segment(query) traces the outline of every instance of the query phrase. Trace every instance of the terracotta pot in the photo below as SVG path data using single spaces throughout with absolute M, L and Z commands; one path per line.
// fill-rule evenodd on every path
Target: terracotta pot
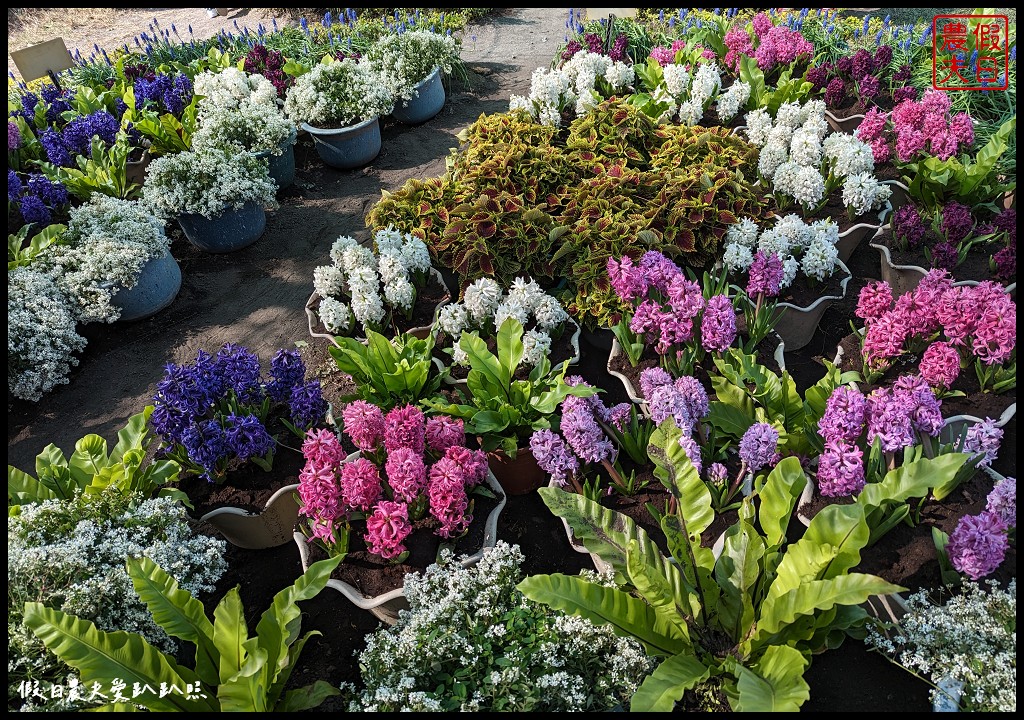
M 202 516 L 200 520 L 210 523 L 233 545 L 246 549 L 265 549 L 279 546 L 286 543 L 290 538 L 297 519 L 299 506 L 295 498 L 298 488 L 298 484 L 291 484 L 280 489 L 271 496 L 262 512 L 254 514 L 237 507 L 227 507 L 214 510 Z
M 488 454 L 489 468 L 506 494 L 515 496 L 528 494 L 543 486 L 547 478 L 546 474 L 539 466 L 529 447 L 519 448 L 514 459 L 510 459 L 507 454 L 500 450 Z
M 380 620 L 392 626 L 398 621 L 400 611 L 410 608 L 402 587 L 374 597 L 364 595 L 356 588 L 347 582 L 331 578 L 326 586 L 337 591 L 361 609 L 367 610 Z M 498 520 L 507 500 L 493 474 L 489 472 L 486 482 L 488 486 L 499 498 L 499 503 L 486 518 L 485 532 L 483 542 L 479 550 L 462 558 L 461 563 L 463 567 L 472 567 L 481 559 L 485 550 L 495 546 L 497 539 L 497 526 Z M 298 549 L 301 564 L 304 572 L 309 568 L 310 562 L 309 544 L 306 537 L 299 531 L 294 531 L 292 537 Z M 361 456 L 358 452 L 347 456 L 346 461 Z

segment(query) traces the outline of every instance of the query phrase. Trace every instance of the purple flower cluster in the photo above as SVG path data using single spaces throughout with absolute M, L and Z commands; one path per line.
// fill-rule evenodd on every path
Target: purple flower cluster
M 685 435 L 700 434 L 699 424 L 709 413 L 710 404 L 706 391 L 697 379 L 687 375 L 673 380 L 669 374 L 660 368 L 648 368 L 641 373 L 640 382 L 642 394 L 647 402 L 652 420 L 658 425 L 671 416 L 677 426 Z
M 995 267 L 993 274 L 995 278 L 1001 281 L 1008 281 L 1013 279 L 1016 273 L 1015 244 L 1011 244 L 996 252 L 992 257 L 992 262 Z
M 627 58 L 628 36 L 624 33 L 619 33 L 614 41 L 613 46 L 608 53 L 608 57 L 612 60 L 618 62 L 624 62 Z
M 892 389 L 883 387 L 875 389 L 868 397 L 868 443 L 873 444 L 877 438 L 883 451 L 889 453 L 901 450 L 914 444 L 914 430 L 910 410 L 902 395 L 898 394 Z
M 701 341 L 705 350 L 711 352 L 724 352 L 733 342 L 737 336 L 736 314 L 730 299 L 725 295 L 716 295 L 707 300 L 707 306 L 701 321 Z
M 69 152 L 88 156 L 91 152 L 91 144 L 93 136 L 98 136 L 108 147 L 114 144 L 120 125 L 119 120 L 105 110 L 100 110 L 88 115 L 81 115 L 74 118 L 67 123 L 61 132 L 61 139 Z
M 589 53 L 603 54 L 603 40 L 597 33 L 586 33 L 584 39 Z
M 901 95 L 901 99 L 891 112 L 886 114 L 873 107 L 856 131 L 856 137 L 871 145 L 877 163 L 887 162 L 894 154 L 900 162 L 911 162 L 921 155 L 932 155 L 944 161 L 974 143 L 974 127 L 970 116 L 965 113 L 958 113 L 950 116 L 951 102 L 946 92 L 938 90 L 927 90 L 919 102 L 906 95 Z
M 141 77 L 136 80 L 133 87 L 137 106 L 146 107 L 177 116 L 191 103 L 194 94 L 191 80 L 183 73 L 172 75 L 158 73 L 150 77 Z
M 987 498 L 986 510 L 996 515 L 1010 528 L 1016 528 L 1016 482 L 1014 477 L 1003 477 L 993 488 Z
M 784 276 L 783 261 L 774 253 L 767 253 L 759 250 L 755 255 L 754 259 L 749 269 L 749 277 L 746 291 L 748 296 L 753 297 L 760 295 L 767 297 L 777 297 L 780 289 L 780 285 Z
M 278 353 L 272 363 L 272 380 L 265 385 L 260 376 L 260 364 L 257 356 L 244 347 L 226 343 L 215 357 L 200 349 L 194 362 L 182 365 L 171 363 L 166 366 L 163 379 L 158 383 L 150 425 L 172 447 L 168 454 L 189 465 L 209 481 L 221 480 L 229 459 L 246 460 L 267 455 L 275 450 L 274 439 L 265 426 L 262 406 L 265 399 L 277 399 L 281 403 L 287 402 L 290 421 L 299 428 L 308 429 L 323 419 L 327 409 L 318 381 L 304 382 L 304 366 L 298 361 L 299 373 L 287 352 Z M 288 373 L 281 369 L 291 362 Z
M 582 46 L 577 40 L 572 40 L 568 42 L 566 49 L 565 49 L 560 57 L 564 60 L 569 60 L 582 50 Z
M 997 459 L 1004 433 L 1001 427 L 997 427 L 993 418 L 986 418 L 980 422 L 972 425 L 966 431 L 963 444 L 963 451 L 976 455 L 980 455 L 979 465 L 988 466 Z
M 286 59 L 279 50 L 268 50 L 264 45 L 256 44 L 251 49 L 244 59 L 243 68 L 246 72 L 253 74 L 260 74 L 271 82 L 277 91 L 279 98 L 284 98 L 288 87 L 293 83 L 293 78 L 282 70 Z
M 891 224 L 893 235 L 898 242 L 905 243 L 907 247 L 913 249 L 918 247 L 924 239 L 927 233 L 927 225 L 919 212 L 913 204 L 909 203 L 900 207 L 894 212 Z
M 782 66 L 814 57 L 815 47 L 798 32 L 784 26 L 775 26 L 770 16 L 765 13 L 758 13 L 752 20 L 754 39 L 743 24 L 733 26 L 722 39 L 727 50 L 724 62 L 733 72 L 738 72 L 742 56 L 754 57 L 759 67 L 766 75 Z
M 18 126 L 14 121 L 9 121 L 8 126 L 8 148 L 9 152 L 18 149 L 21 144 L 21 134 Z
M 534 457 L 540 467 L 551 476 L 555 483 L 562 487 L 568 485 L 567 480 L 579 471 L 579 461 L 566 445 L 562 438 L 556 433 L 547 429 L 543 429 L 534 432 L 530 440 L 530 447 Z
M 745 465 L 748 472 L 755 473 L 766 467 L 774 466 L 779 460 L 777 449 L 779 438 L 779 432 L 768 423 L 755 423 L 748 428 L 741 439 L 739 447 L 739 456 Z
M 867 416 L 867 400 L 857 388 L 850 386 L 840 386 L 833 391 L 826 403 L 826 409 L 818 424 L 819 433 L 826 443 L 855 442 L 861 435 L 864 429 Z
M 940 229 L 943 236 L 950 242 L 957 243 L 965 239 L 970 235 L 976 224 L 969 207 L 952 200 L 944 206 L 941 213 Z
M 931 259 L 931 268 L 951 271 L 955 269 L 959 263 L 959 255 L 957 246 L 953 243 L 948 241 L 940 241 L 933 246 L 930 251 Z
M 584 398 L 569 396 L 561 404 L 562 414 L 560 426 L 561 432 L 570 448 L 581 461 L 589 463 L 598 463 L 603 461 L 614 462 L 617 455 L 617 449 L 599 425 L 592 405 Z
M 675 58 L 679 50 L 685 48 L 685 39 L 678 39 L 672 42 L 671 47 L 657 46 L 652 49 L 649 55 L 652 58 L 662 67 L 675 63 Z
M 865 484 L 865 470 L 863 460 L 863 450 L 854 443 L 840 440 L 826 442 L 824 450 L 820 456 L 816 477 L 820 494 L 826 497 L 836 497 L 849 496 L 860 492 Z
M 994 512 L 986 511 L 976 516 L 963 516 L 950 536 L 946 549 L 951 564 L 957 571 L 965 574 L 973 580 L 977 580 L 994 572 L 1004 560 L 1009 544 L 1006 523 Z

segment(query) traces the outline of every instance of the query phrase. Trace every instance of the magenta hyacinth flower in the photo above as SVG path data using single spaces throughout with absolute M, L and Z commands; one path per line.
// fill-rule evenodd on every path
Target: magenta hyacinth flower
M 407 551 L 403 543 L 413 530 L 408 517 L 408 508 L 405 503 L 383 500 L 376 505 L 371 515 L 366 518 L 366 528 L 365 541 L 370 552 L 376 554 L 385 559 L 395 558 Z
M 384 417 L 380 408 L 364 401 L 358 400 L 346 405 L 342 412 L 343 427 L 346 434 L 357 448 L 364 451 L 372 451 L 377 449 L 383 441 L 384 435 Z

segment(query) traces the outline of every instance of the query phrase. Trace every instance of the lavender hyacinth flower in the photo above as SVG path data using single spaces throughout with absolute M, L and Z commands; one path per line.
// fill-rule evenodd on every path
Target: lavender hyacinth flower
M 702 474 L 702 462 L 701 451 L 699 446 L 694 439 L 684 432 L 679 438 L 678 442 L 680 446 L 686 454 L 696 470 L 698 474 Z
M 1016 482 L 1014 477 L 1005 477 L 994 486 L 987 498 L 986 510 L 995 514 L 1010 528 L 1016 528 Z
M 530 442 L 530 448 L 539 466 L 552 477 L 555 483 L 562 487 L 567 486 L 567 479 L 579 470 L 579 461 L 566 446 L 562 438 L 551 430 L 544 429 L 533 432 Z
M 883 452 L 895 452 L 914 444 L 914 430 L 911 415 L 912 408 L 908 406 L 908 399 L 906 393 L 897 393 L 889 388 L 877 388 L 868 397 L 868 429 L 867 440 L 872 445 L 877 437 L 880 441 Z
M 724 352 L 734 341 L 737 333 L 736 320 L 736 315 L 730 300 L 727 295 L 715 295 L 709 299 L 701 321 L 701 340 L 703 348 L 709 352 Z
M 689 431 L 689 425 L 687 421 L 685 409 L 681 402 L 679 394 L 673 384 L 654 387 L 647 397 L 649 414 L 654 423 L 659 425 L 670 417 L 674 418 L 677 424 L 685 431 Z
M 937 437 L 944 423 L 941 410 L 941 402 L 932 388 L 924 378 L 919 375 L 904 375 L 897 379 L 893 387 L 895 393 L 903 399 L 910 414 L 912 426 L 918 432 L 933 437 Z
M 865 486 L 865 470 L 863 462 L 863 452 L 856 444 L 840 441 L 826 443 L 824 451 L 819 457 L 817 476 L 818 489 L 822 496 L 829 497 L 849 496 L 859 492 Z
M 778 460 L 778 454 L 776 449 L 779 438 L 779 434 L 777 430 L 767 423 L 754 423 L 744 434 L 740 442 L 739 455 L 750 473 L 755 473 L 767 466 L 774 465 Z
M 818 423 L 819 434 L 825 441 L 834 443 L 841 441 L 853 442 L 857 440 L 863 431 L 867 408 L 867 401 L 861 392 L 856 388 L 848 386 L 840 386 L 835 389 L 827 400 L 825 412 Z
M 994 572 L 1003 561 L 1009 545 L 1007 533 L 1008 527 L 996 513 L 986 511 L 977 516 L 966 516 L 961 519 L 949 539 L 946 549 L 950 562 L 957 571 L 965 574 L 973 580 L 977 580 Z
M 652 394 L 655 388 L 665 385 L 669 385 L 673 383 L 673 379 L 669 373 L 661 367 L 655 366 L 642 371 L 640 377 L 641 393 L 645 399 L 650 400 Z
M 995 421 L 991 418 L 985 418 L 982 422 L 972 425 L 968 428 L 964 439 L 963 452 L 982 455 L 978 465 L 989 466 L 997 458 L 1004 433 L 1003 429 L 996 426 Z
M 11 151 L 18 149 L 21 144 L 21 134 L 18 126 L 14 121 L 9 121 L 8 126 L 8 150 Z
M 691 432 L 709 412 L 709 399 L 706 391 L 698 380 L 691 376 L 683 376 L 675 380 L 674 388 L 679 397 L 678 403 L 682 410 L 682 417 L 677 416 L 677 424 L 681 421 L 685 422 L 687 427 L 679 426 L 686 431 Z
M 591 406 L 585 399 L 569 396 L 563 401 L 562 410 L 561 429 L 566 441 L 579 459 L 589 462 L 614 461 L 615 448 L 596 421 Z
M 709 467 L 707 475 L 707 481 L 717 486 L 725 486 L 728 481 L 728 471 L 724 464 L 715 462 Z

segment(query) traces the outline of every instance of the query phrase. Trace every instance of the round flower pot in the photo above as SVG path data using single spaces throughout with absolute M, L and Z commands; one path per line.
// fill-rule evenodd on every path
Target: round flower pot
M 364 595 L 354 586 L 344 581 L 333 578 L 327 581 L 327 586 L 337 591 L 359 608 L 370 612 L 380 620 L 392 626 L 398 621 L 400 611 L 408 609 L 409 604 L 404 594 L 404 587 L 373 597 Z M 471 567 L 478 563 L 486 549 L 494 547 L 497 540 L 497 527 L 499 516 L 508 501 L 493 474 L 489 473 L 485 483 L 501 499 L 485 520 L 484 540 L 480 548 L 471 555 L 462 558 L 461 563 L 463 567 Z M 298 549 L 303 572 L 310 566 L 310 553 L 308 540 L 300 531 L 293 531 L 292 537 Z M 357 452 L 348 458 L 359 456 Z
M 266 214 L 261 204 L 251 201 L 236 209 L 230 206 L 211 219 L 199 214 L 185 213 L 178 215 L 178 222 L 189 241 L 201 250 L 212 253 L 227 253 L 242 249 L 256 242 L 264 232 L 266 225 Z
M 962 414 L 946 418 L 939 434 L 939 440 L 943 443 L 950 443 L 957 439 L 969 427 L 981 423 L 984 419 L 972 415 Z M 994 418 L 996 427 L 1001 428 L 1005 427 L 1015 415 L 1016 403 L 1014 402 L 1006 407 L 998 418 Z
M 506 494 L 515 496 L 528 494 L 543 486 L 547 477 L 546 473 L 541 469 L 529 447 L 519 448 L 514 459 L 510 458 L 507 454 L 500 450 L 488 454 L 489 469 Z
M 199 520 L 211 523 L 230 544 L 245 549 L 264 549 L 276 547 L 287 543 L 292 536 L 293 529 L 297 521 L 299 507 L 296 497 L 298 490 L 298 484 L 290 484 L 275 492 L 267 502 L 264 510 L 258 514 L 252 514 L 242 509 L 233 507 L 220 508 L 203 515 Z
M 862 114 L 855 114 L 845 118 L 840 118 L 835 115 L 829 110 L 825 110 L 825 117 L 830 126 L 835 131 L 849 134 L 853 134 L 866 116 Z
M 435 67 L 429 75 L 414 86 L 414 97 L 408 103 L 396 104 L 392 113 L 392 118 L 404 124 L 411 125 L 420 124 L 436 116 L 444 106 L 446 98 L 439 67 Z
M 841 290 L 839 295 L 823 294 L 809 306 L 803 307 L 784 302 L 777 303 L 777 321 L 774 330 L 782 339 L 789 351 L 800 350 L 810 342 L 826 309 L 834 302 L 844 298 L 852 275 L 846 265 L 840 261 L 838 266 L 845 275 L 840 284 Z
M 376 158 L 380 152 L 382 144 L 379 122 L 376 116 L 360 123 L 342 128 L 319 128 L 306 123 L 302 124 L 303 129 L 307 130 L 313 139 L 317 152 L 323 162 L 332 167 L 340 169 L 354 169 L 366 165 Z
M 120 310 L 120 321 L 133 321 L 149 317 L 168 307 L 175 299 L 181 287 L 181 271 L 177 262 L 168 251 L 162 255 L 149 259 L 142 267 L 136 283 L 131 289 L 119 289 L 114 292 L 111 303 Z
M 127 160 L 125 169 L 127 182 L 142 185 L 145 181 L 147 169 L 152 157 L 147 150 L 144 150 L 138 160 Z
M 579 363 L 581 356 L 580 343 L 581 327 L 575 320 L 570 317 L 568 321 L 575 328 L 570 338 L 570 343 L 574 354 L 568 360 L 570 366 L 574 366 Z M 467 378 L 454 378 L 449 374 L 444 376 L 443 382 L 450 385 L 467 385 Z M 439 359 L 434 356 L 433 361 L 436 367 L 440 370 L 445 369 L 445 364 Z
M 308 330 L 311 337 L 323 339 L 340 349 L 341 345 L 336 341 L 335 336 L 327 332 L 321 322 L 316 309 L 322 297 L 315 290 L 305 304 Z M 411 328 L 405 332 L 421 339 L 426 339 L 431 333 L 433 326 L 433 322 L 430 324 Z M 435 281 L 443 288 L 448 289 L 440 273 L 435 269 L 431 267 L 431 274 Z M 435 307 L 434 316 L 435 322 L 440 309 L 451 302 L 449 289 L 449 297 L 443 300 Z M 365 338 L 356 338 L 365 344 Z
M 264 158 L 268 159 L 269 174 L 280 190 L 290 186 L 294 183 L 295 173 L 295 164 L 294 147 L 297 135 L 297 130 L 293 128 L 290 134 L 279 146 L 282 151 L 279 155 L 273 155 L 269 149 L 254 154 L 259 158 Z
M 842 262 L 846 263 L 863 241 L 873 237 L 885 223 L 894 208 L 888 200 L 877 216 L 877 222 L 873 221 L 858 223 L 839 234 L 839 238 L 836 244 L 839 258 Z

